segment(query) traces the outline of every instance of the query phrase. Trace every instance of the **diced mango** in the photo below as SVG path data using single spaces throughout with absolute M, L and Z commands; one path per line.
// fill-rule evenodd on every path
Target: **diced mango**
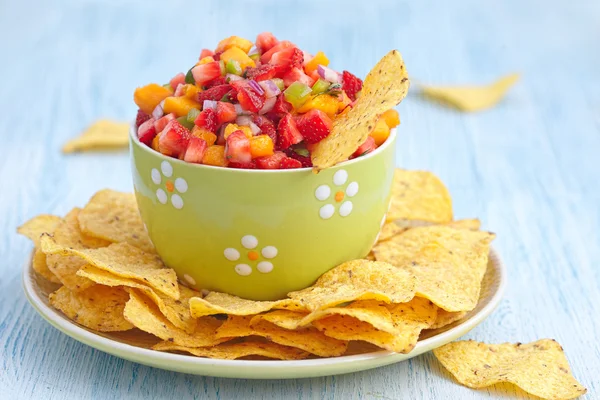
M 305 113 L 312 109 L 317 109 L 322 111 L 326 113 L 330 118 L 334 118 L 339 108 L 339 102 L 336 97 L 326 94 L 322 94 L 313 96 L 301 106 L 298 110 L 299 113 Z
M 198 93 L 202 91 L 202 89 L 197 86 L 193 84 L 186 84 L 184 87 L 184 97 L 186 97 L 195 100 Z
M 233 47 L 237 47 L 243 51 L 247 54 L 252 47 L 253 43 L 246 39 L 236 36 L 231 36 L 231 37 L 221 40 L 216 48 L 216 52 L 222 52 L 229 49 Z
M 223 167 L 227 165 L 227 160 L 225 156 L 225 146 L 218 145 L 208 146 L 204 154 L 202 161 L 203 164 L 215 166 L 221 166 Z
M 208 56 L 201 59 L 200 59 L 196 65 L 200 65 L 210 63 L 215 61 L 213 57 L 212 56 Z
M 147 114 L 151 114 L 159 103 L 166 98 L 172 94 L 168 89 L 160 85 L 153 83 L 140 88 L 136 88 L 134 95 L 134 101 L 138 106 L 141 110 Z
M 353 103 L 352 102 L 352 101 L 347 95 L 344 90 L 343 92 L 342 90 L 342 102 L 341 100 L 338 104 L 338 112 L 340 112 L 347 108 L 349 104 Z
M 249 67 L 255 67 L 255 62 L 242 50 L 238 47 L 234 46 L 228 49 L 221 54 L 220 59 L 226 62 L 230 60 L 234 60 L 238 62 L 243 70 Z
M 400 124 L 400 120 L 398 112 L 394 109 L 390 109 L 383 113 L 380 118 L 384 119 L 385 122 L 390 129 L 395 127 L 399 125 Z
M 388 137 L 390 133 L 390 129 L 383 118 L 380 117 L 370 135 L 374 139 L 377 146 L 383 144 Z
M 190 110 L 194 108 L 199 109 L 201 108 L 201 105 L 193 100 L 187 97 L 167 97 L 164 102 L 163 109 L 165 114 L 174 113 L 177 117 L 186 116 Z
M 153 139 L 151 143 L 151 148 L 158 152 L 159 150 L 159 141 L 160 133 L 153 138 Z
M 310 75 L 313 71 L 317 70 L 318 66 L 319 65 L 328 66 L 329 64 L 329 60 L 322 51 L 320 51 L 307 63 L 306 63 L 304 67 L 306 74 Z
M 261 135 L 255 136 L 250 139 L 250 147 L 251 155 L 253 159 L 255 158 L 272 155 L 274 152 L 274 144 L 272 140 L 268 135 L 263 134 Z
M 199 126 L 195 126 L 192 129 L 191 133 L 195 136 L 202 139 L 206 142 L 208 146 L 212 146 L 216 141 L 217 139 L 217 135 L 203 128 L 197 127 Z
M 246 137 L 250 138 L 254 137 L 251 129 L 247 126 L 240 126 L 234 123 L 230 123 L 225 127 L 224 134 L 224 135 L 225 140 L 229 135 L 238 130 L 240 130 L 244 133 Z

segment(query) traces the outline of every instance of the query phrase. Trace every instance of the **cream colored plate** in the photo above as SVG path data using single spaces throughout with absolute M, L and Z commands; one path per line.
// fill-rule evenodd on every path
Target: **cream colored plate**
M 500 302 L 506 283 L 506 271 L 497 253 L 492 248 L 487 271 L 483 280 L 480 300 L 477 308 L 468 314 L 461 320 L 440 329 L 423 331 L 419 341 L 413 351 L 408 354 L 400 354 L 357 345 L 349 347 L 348 354 L 340 357 L 312 359 L 295 361 L 247 360 L 220 360 L 154 351 L 148 348 L 158 341 L 155 337 L 138 330 L 106 334 L 89 330 L 68 319 L 61 313 L 50 306 L 48 302 L 48 295 L 58 287 L 36 274 L 31 267 L 31 258 L 26 264 L 23 273 L 23 287 L 28 300 L 40 315 L 56 328 L 67 335 L 85 344 L 118 357 L 157 368 L 200 375 L 235 378 L 270 379 L 298 378 L 324 376 L 354 372 L 379 367 L 406 360 L 450 342 L 466 334 L 490 315 Z

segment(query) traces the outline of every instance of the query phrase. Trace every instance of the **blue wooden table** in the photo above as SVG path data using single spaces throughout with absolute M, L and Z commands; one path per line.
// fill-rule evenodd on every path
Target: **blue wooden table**
M 509 384 L 477 391 L 458 386 L 429 353 L 397 365 L 350 375 L 290 381 L 248 381 L 198 377 L 145 367 L 96 351 L 63 335 L 43 321 L 27 303 L 20 285 L 20 272 L 32 245 L 14 233 L 16 226 L 37 213 L 64 214 L 102 188 L 132 190 L 127 152 L 62 156 L 60 146 L 98 117 L 131 120 L 136 110 L 131 98 L 134 87 L 153 81 L 164 82 L 195 61 L 201 47 L 214 47 L 220 39 L 234 33 L 251 39 L 266 29 L 311 51 L 324 50 L 335 68 L 346 68 L 361 76 L 391 48 L 401 49 L 413 80 L 435 83 L 484 83 L 508 72 L 522 72 L 522 80 L 494 110 L 468 116 L 410 96 L 400 107 L 403 121 L 398 142 L 399 166 L 435 171 L 450 187 L 458 217 L 480 217 L 485 227 L 499 234 L 495 243 L 509 270 L 510 280 L 505 299 L 495 313 L 467 336 L 473 339 L 495 342 L 556 338 L 564 347 L 576 377 L 589 389 L 588 399 L 600 397 L 600 165 L 600 3 L 596 1 L 561 2 L 536 0 L 495 2 L 467 1 L 267 1 L 161 2 L 135 1 L 18 1 L 0 0 L 1 151 L 0 238 L 0 399 L 204 398 L 209 399 L 299 398 L 380 399 L 529 398 Z

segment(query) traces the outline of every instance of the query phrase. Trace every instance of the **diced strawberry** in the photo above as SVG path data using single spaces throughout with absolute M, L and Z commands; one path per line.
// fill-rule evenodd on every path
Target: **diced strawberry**
M 200 52 L 199 60 L 203 59 L 204 58 L 209 56 L 213 56 L 214 54 L 215 53 L 211 50 L 207 49 L 202 49 L 201 54 Z
M 291 169 L 302 168 L 302 164 L 301 162 L 297 160 L 292 158 L 286 157 L 281 162 L 279 168 L 282 169 Z
M 274 143 L 277 143 L 277 133 L 276 128 L 274 124 L 271 120 L 264 116 L 260 115 L 253 115 L 252 118 L 253 122 L 259 127 L 262 133 L 268 135 Z
M 256 113 L 264 106 L 264 95 L 260 95 L 253 89 L 249 85 L 245 85 L 241 87 L 236 87 L 238 91 L 237 98 L 240 104 L 243 109 L 251 112 Z
M 145 113 L 140 109 L 139 108 L 136 117 L 136 127 L 138 127 L 143 123 L 150 119 L 151 117 L 151 116 Z
M 304 139 L 302 135 L 298 129 L 294 120 L 291 114 L 287 113 L 279 122 L 277 130 L 278 135 L 277 148 L 282 150 L 288 148 L 292 145 L 300 142 Z
M 220 57 L 223 52 L 222 51 L 220 52 L 215 52 L 212 56 L 215 61 L 220 61 Z
M 268 63 L 273 55 L 274 54 L 279 51 L 288 48 L 292 47 L 296 47 L 294 44 L 288 41 L 285 40 L 278 43 L 267 51 L 267 52 L 262 53 L 260 60 L 263 64 Z
M 276 75 L 278 71 L 277 67 L 270 64 L 264 64 L 254 68 L 247 68 L 246 73 L 246 78 L 251 80 L 260 81 L 267 80 L 272 78 Z
M 144 122 L 138 127 L 137 134 L 140 141 L 141 142 L 149 146 L 150 146 L 152 141 L 157 133 L 154 124 L 155 121 L 152 117 Z
M 358 92 L 362 89 L 362 84 L 363 84 L 362 80 L 357 77 L 349 72 L 344 70 L 342 76 L 342 88 L 346 93 L 346 94 L 352 101 L 356 100 L 356 96 Z
M 320 75 L 318 74 L 318 70 L 316 69 L 309 75 L 315 82 L 319 79 L 320 79 Z
M 269 32 L 263 32 L 258 35 L 256 39 L 255 44 L 259 52 L 263 54 L 268 51 L 272 48 L 279 43 L 279 42 L 273 34 Z
M 190 140 L 191 133 L 176 120 L 171 120 L 163 130 L 159 138 L 159 148 L 160 152 L 166 155 L 174 157 L 178 157 L 184 153 Z
M 174 113 L 170 113 L 170 114 L 165 115 L 154 122 L 154 125 L 157 133 L 161 132 L 167 125 L 170 121 L 175 119 L 175 115 Z
M 326 137 L 331 133 L 332 121 L 323 111 L 316 109 L 312 109 L 306 113 L 296 118 L 296 121 L 298 129 L 307 143 L 317 143 Z
M 297 153 L 293 150 L 290 148 L 285 151 L 288 157 L 292 158 L 299 161 L 301 163 L 302 167 L 312 167 L 313 165 L 310 157 L 308 156 L 303 156 Z
M 205 89 L 208 89 L 213 87 L 227 84 L 227 81 L 225 77 L 224 76 L 220 76 L 216 78 L 209 81 L 204 84 Z
M 275 152 L 272 156 L 260 157 L 255 159 L 257 165 L 259 169 L 279 169 L 281 162 L 287 156 L 282 152 Z
M 195 136 L 191 136 L 187 148 L 183 157 L 183 160 L 187 162 L 201 164 L 204 156 L 205 150 L 206 152 L 207 145 L 206 141 L 202 139 Z
M 194 122 L 196 125 L 209 131 L 215 133 L 218 125 L 218 117 L 216 112 L 212 109 L 206 109 L 200 112 Z
M 378 148 L 373 137 L 369 136 L 363 144 L 359 146 L 357 150 L 353 153 L 353 157 L 358 157 L 366 154 Z
M 221 68 L 219 62 L 215 61 L 209 63 L 198 65 L 192 68 L 192 74 L 197 84 L 202 85 L 205 83 L 221 76 Z
M 285 95 L 281 94 L 277 97 L 277 100 L 271 112 L 282 115 L 287 113 L 291 111 L 293 107 L 290 103 L 286 101 L 284 96 Z
M 302 83 L 311 87 L 315 82 L 310 76 L 306 75 L 303 69 L 295 67 L 291 69 L 286 73 L 282 77 L 283 80 L 286 87 L 297 81 Z
M 256 162 L 253 160 L 251 160 L 251 161 L 247 163 L 231 162 L 228 165 L 228 167 L 232 168 L 241 169 L 256 169 L 257 167 Z
M 292 68 L 302 68 L 303 64 L 303 58 L 304 56 L 302 51 L 295 47 L 290 47 L 281 50 L 273 54 L 273 55 L 269 63 L 277 66 L 282 73 Z
M 230 162 L 244 163 L 248 163 L 252 160 L 250 146 L 250 140 L 246 136 L 243 131 L 239 130 L 230 134 L 226 139 L 225 155 L 226 159 Z
M 173 77 L 170 81 L 170 85 L 173 90 L 176 90 L 179 85 L 182 84 L 182 85 L 185 84 L 185 74 L 181 73 L 179 73 Z
M 237 115 L 235 108 L 233 104 L 219 101 L 217 103 L 216 112 L 219 124 L 223 124 L 223 123 L 232 121 L 236 119 Z
M 232 86 L 228 84 L 223 85 L 215 86 L 211 88 L 204 91 L 198 93 L 196 97 L 196 101 L 201 104 L 203 104 L 204 100 L 209 100 L 220 101 L 225 95 L 231 91 Z

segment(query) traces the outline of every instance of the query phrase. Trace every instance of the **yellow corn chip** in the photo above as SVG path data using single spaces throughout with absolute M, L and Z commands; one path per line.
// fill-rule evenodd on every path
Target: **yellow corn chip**
M 477 219 L 463 219 L 459 220 L 453 221 L 452 222 L 445 224 L 445 225 L 455 229 L 466 229 L 475 231 L 479 230 L 481 226 L 481 222 Z
M 413 220 L 431 222 L 439 224 L 450 223 L 453 218 L 452 203 L 450 195 L 444 184 L 433 173 L 426 171 L 409 171 L 400 169 L 396 169 L 392 189 L 392 197 L 390 207 L 386 217 L 388 221 L 399 220 Z
M 189 334 L 170 323 L 161 313 L 154 303 L 140 292 L 135 289 L 128 289 L 130 297 L 125 306 L 124 313 L 124 317 L 137 328 L 156 336 L 161 339 L 179 345 L 187 347 L 200 347 L 213 346 L 224 341 L 217 338 L 215 334 L 222 322 L 212 317 L 205 317 L 196 320 L 196 327 L 193 333 Z
M 91 125 L 80 136 L 70 140 L 63 146 L 62 153 L 69 153 L 81 151 L 107 149 L 124 148 L 128 147 L 129 137 L 129 123 L 123 122 L 124 123 L 107 120 L 98 120 Z
M 171 269 L 165 268 L 163 263 L 157 255 L 145 252 L 127 243 L 113 243 L 106 247 L 95 249 L 83 249 L 79 250 L 59 245 L 50 236 L 42 236 L 42 250 L 47 254 L 56 254 L 79 257 L 91 265 L 121 277 L 135 279 L 176 300 L 179 299 L 179 289 L 175 272 Z
M 562 347 L 555 341 L 551 339 L 543 339 L 527 344 L 515 343 L 494 344 L 490 345 L 473 341 L 462 341 L 450 343 L 434 350 L 434 354 L 441 363 L 456 379 L 459 383 L 472 388 L 483 388 L 501 382 L 509 382 L 514 384 L 529 393 L 547 399 L 571 399 L 585 394 L 587 390 L 573 377 Z
M 145 229 L 141 219 L 134 194 L 130 193 L 124 193 L 106 189 L 98 192 L 93 196 L 85 207 L 80 212 L 78 218 L 81 229 L 85 234 L 112 242 L 126 242 L 147 252 L 154 253 L 155 249 Z
M 123 331 L 134 328 L 123 316 L 124 307 L 128 299 L 128 294 L 121 288 L 114 288 L 98 285 L 79 292 L 73 292 L 64 286 L 49 295 L 49 301 L 51 305 L 62 312 L 69 318 L 83 326 L 100 332 Z
M 399 225 L 394 222 L 389 222 L 385 224 L 384 224 L 379 234 L 378 238 L 378 242 L 383 242 L 400 233 L 406 229 Z
M 430 226 L 441 225 L 450 227 L 456 229 L 460 229 L 479 230 L 482 223 L 477 219 L 466 219 L 456 220 L 441 224 L 430 222 L 417 220 L 397 219 L 393 222 L 402 229 L 402 232 L 413 228 L 426 226 Z
M 224 293 L 216 292 L 210 292 L 205 298 L 195 297 L 190 300 L 191 315 L 195 318 L 208 315 L 223 314 L 244 316 L 245 315 L 253 315 L 273 309 L 305 310 L 305 308 L 294 301 L 287 299 L 276 301 L 256 301 L 244 299 Z
M 482 278 L 487 267 L 489 244 L 494 236 L 487 232 L 460 230 L 442 226 L 432 226 L 411 229 L 385 242 L 376 245 L 373 250 L 377 259 L 393 264 L 400 269 L 408 272 L 416 277 L 416 295 L 429 299 L 441 308 L 451 312 L 468 311 L 474 309 L 478 301 Z
M 77 275 L 87 278 L 98 284 L 109 286 L 121 286 L 138 289 L 150 298 L 158 307 L 160 311 L 172 324 L 188 333 L 193 333 L 196 328 L 196 321 L 191 317 L 189 304 L 189 300 L 193 297 L 199 295 L 199 293 L 184 286 L 179 286 L 180 294 L 180 298 L 175 300 L 134 279 L 121 277 L 90 265 L 84 265 L 77 273 Z
M 439 309 L 437 315 L 436 319 L 433 325 L 427 329 L 437 329 L 451 324 L 463 318 L 467 313 L 466 311 L 458 312 L 450 312 L 443 309 Z
M 49 215 L 42 214 L 35 217 L 24 223 L 24 224 L 17 228 L 18 233 L 27 237 L 34 242 L 35 247 L 40 247 L 40 237 L 42 233 L 53 233 L 56 227 L 62 220 L 59 216 Z
M 421 330 L 428 328 L 435 321 L 437 309 L 430 301 L 417 297 L 407 303 L 387 305 L 397 332 L 389 333 L 376 329 L 372 324 L 362 321 L 348 315 L 334 315 L 313 321 L 313 325 L 326 335 L 341 340 L 362 340 L 376 345 L 387 350 L 402 353 L 409 353 L 417 343 Z
M 376 300 L 388 303 L 396 303 L 405 302 L 413 298 L 415 293 L 415 279 L 410 273 L 386 263 L 361 259 L 346 262 L 322 275 L 313 286 L 300 291 L 288 293 L 290 298 L 305 306 L 310 311 L 329 308 L 344 302 L 359 300 Z
M 167 341 L 156 344 L 152 349 L 162 351 L 173 351 L 186 352 L 196 356 L 201 357 L 232 360 L 252 356 L 258 356 L 282 360 L 297 360 L 307 358 L 309 353 L 296 348 L 285 346 L 270 342 L 254 340 L 255 341 L 249 341 L 237 343 L 226 343 L 218 345 L 214 347 L 202 348 L 193 348 L 181 346 Z
M 512 74 L 502 78 L 491 84 L 479 86 L 434 86 L 424 85 L 420 87 L 423 95 L 427 98 L 437 101 L 455 108 L 462 111 L 470 112 L 479 111 L 493 107 L 502 100 L 506 93 L 519 79 L 519 74 Z
M 55 283 L 60 283 L 60 281 L 49 268 L 47 264 L 46 256 L 40 249 L 36 249 L 33 256 L 32 265 L 33 268 L 36 272 L 49 281 Z
M 410 85 L 407 72 L 400 54 L 397 50 L 393 50 L 381 59 L 369 73 L 365 80 L 360 96 L 350 111 L 339 116 L 333 122 L 331 134 L 317 144 L 311 153 L 311 157 L 314 168 L 317 171 L 330 167 L 340 162 L 347 160 L 367 138 L 375 125 L 380 114 L 394 107 L 402 101 L 406 95 Z

